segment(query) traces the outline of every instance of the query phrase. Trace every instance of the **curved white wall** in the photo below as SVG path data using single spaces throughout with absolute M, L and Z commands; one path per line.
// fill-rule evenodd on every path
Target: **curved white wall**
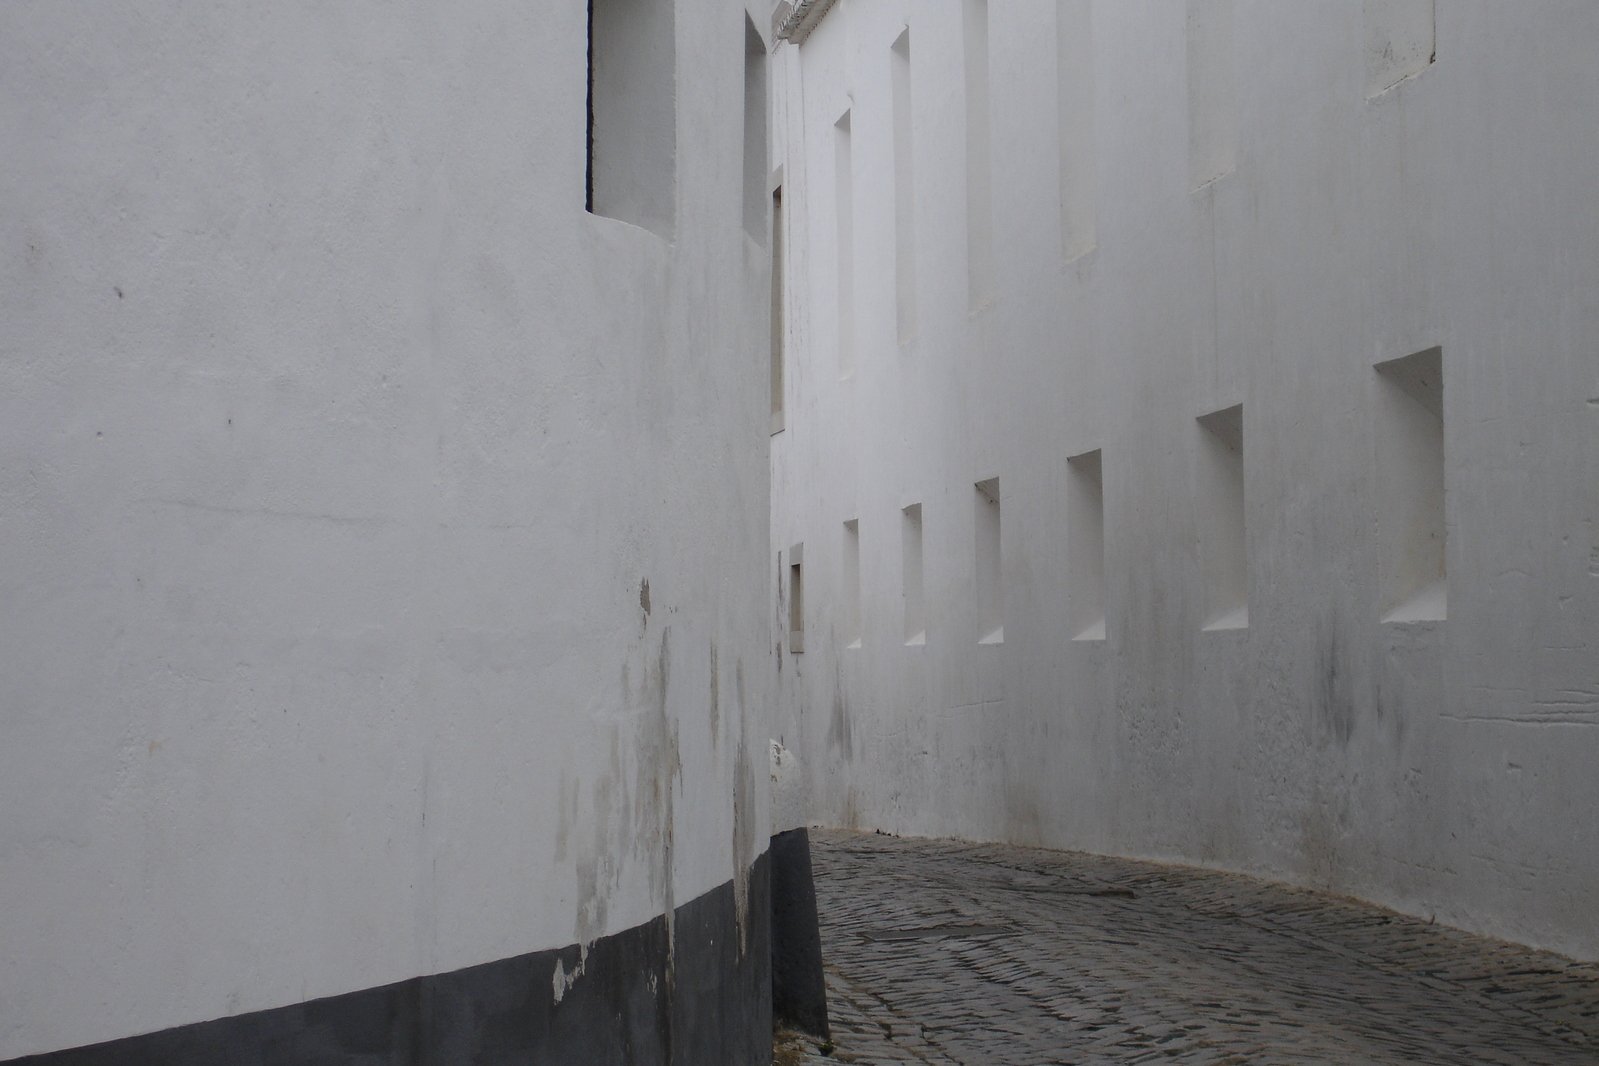
M 593 938 L 642 923 L 746 872 L 767 840 L 765 774 L 773 653 L 766 637 L 767 254 L 741 227 L 743 7 L 718 0 L 677 0 L 676 240 L 585 212 L 585 19 L 583 5 L 481 1 L 434 11 L 390 6 L 170 3 L 14 3 L 0 16 L 0 526 L 0 722 L 0 1059 L 299 1001 Z
M 790 234 L 786 430 L 773 438 L 773 550 L 804 544 L 805 652 L 782 657 L 780 735 L 811 775 L 818 819 L 901 832 L 995 838 L 1212 864 L 1336 888 L 1419 914 L 1592 958 L 1599 955 L 1599 823 L 1587 816 L 1599 795 L 1599 249 L 1592 101 L 1599 98 L 1599 8 L 1575 1 L 1517 5 L 1421 0 L 1286 4 L 1263 0 L 1000 3 L 843 0 L 801 48 L 785 48 L 777 86 Z M 916 328 L 898 322 L 896 209 L 894 47 L 910 28 Z M 841 379 L 834 125 L 850 110 L 854 372 Z M 992 632 L 976 484 L 999 478 L 1003 643 L 979 643 Z M 925 644 L 905 640 L 906 507 L 919 504 Z M 843 525 L 857 521 L 862 641 L 848 646 Z M 1417 363 L 1378 365 L 1441 347 L 1441 432 Z M 1448 594 L 1428 576 L 1443 532 Z M 986 31 L 986 72 L 968 54 Z

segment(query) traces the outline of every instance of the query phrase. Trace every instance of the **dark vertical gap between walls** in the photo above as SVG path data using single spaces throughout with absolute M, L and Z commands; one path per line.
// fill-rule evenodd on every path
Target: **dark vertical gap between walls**
M 587 77 L 586 100 L 586 156 L 585 179 L 585 210 L 592 213 L 594 208 L 594 22 L 594 1 L 589 0 L 587 7 Z

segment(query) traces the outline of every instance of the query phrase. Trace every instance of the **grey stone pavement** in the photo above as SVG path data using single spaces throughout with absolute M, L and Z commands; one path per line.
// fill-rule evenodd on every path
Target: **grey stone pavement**
M 790 1041 L 777 1055 L 781 1064 L 872 1063 L 1049 1064 L 1060 1063 L 1388 1063 L 1599 1064 L 1599 967 L 1453 930 L 1338 897 L 1205 870 L 1038 849 L 815 830 L 811 831 L 834 1048 L 823 1056 L 812 1042 Z

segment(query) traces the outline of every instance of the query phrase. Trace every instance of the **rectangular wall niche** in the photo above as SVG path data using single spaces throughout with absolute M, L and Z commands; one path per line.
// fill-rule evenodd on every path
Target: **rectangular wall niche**
M 1435 0 L 1364 0 L 1365 60 L 1366 76 L 1365 93 L 1368 98 L 1380 95 L 1401 82 L 1426 70 L 1435 60 Z
M 768 114 L 767 103 L 766 46 L 760 34 L 746 14 L 745 25 L 743 183 L 744 227 L 749 236 L 758 241 L 766 240 L 766 215 L 769 175 L 767 133 Z
M 675 223 L 676 174 L 675 57 L 675 4 L 669 0 L 589 0 L 588 164 L 586 206 L 590 212 L 624 221 L 670 237 Z
M 789 650 L 792 655 L 804 652 L 804 594 L 803 571 L 803 544 L 795 544 L 790 548 L 789 567 L 788 612 L 789 634 Z
M 1067 588 L 1070 633 L 1076 641 L 1099 641 L 1106 637 L 1103 482 L 1102 451 L 1094 450 L 1068 459 L 1067 518 Z
M 916 300 L 915 203 L 912 76 L 910 42 L 910 30 L 906 27 L 891 47 L 891 80 L 893 115 L 895 203 L 897 325 L 899 343 L 904 344 L 915 336 L 917 319 Z
M 1191 189 L 1197 189 L 1235 170 L 1238 127 L 1235 85 L 1232 0 L 1187 0 L 1187 67 Z
M 923 538 L 922 504 L 911 504 L 902 510 L 902 533 L 904 640 L 906 645 L 925 645 L 927 630 L 924 593 Z
M 1248 624 L 1248 576 L 1245 521 L 1243 405 L 1237 405 L 1197 418 L 1201 430 L 1196 483 L 1199 548 L 1205 584 L 1205 606 L 1203 628 L 1208 631 L 1246 628 Z
M 854 372 L 854 335 L 853 270 L 854 258 L 853 181 L 851 135 L 851 113 L 847 109 L 835 123 L 834 138 L 836 239 L 836 261 L 837 337 L 840 378 L 849 378 Z
M 1003 592 L 1001 554 L 1001 507 L 999 478 L 993 478 L 975 484 L 975 598 L 979 644 L 998 644 L 1003 642 Z
M 841 569 L 842 586 L 840 601 L 842 606 L 841 629 L 840 635 L 848 648 L 857 649 L 861 647 L 863 635 L 859 524 L 857 518 L 843 524 L 842 564 Z
M 1445 562 L 1445 469 L 1441 348 L 1433 348 L 1377 365 L 1377 454 L 1376 489 L 1381 619 L 1390 622 L 1441 620 L 1446 617 L 1447 593 Z

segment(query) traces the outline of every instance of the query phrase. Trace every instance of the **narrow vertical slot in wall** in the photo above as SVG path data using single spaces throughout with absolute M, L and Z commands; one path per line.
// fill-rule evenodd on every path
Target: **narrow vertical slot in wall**
M 769 168 L 767 134 L 768 120 L 766 59 L 767 53 L 764 41 L 750 18 L 745 16 L 743 185 L 743 226 L 751 238 L 761 242 L 766 239 Z
M 588 13 L 588 153 L 586 208 L 592 213 L 624 221 L 668 237 L 674 231 L 676 209 L 675 4 L 669 0 L 646 4 L 634 0 L 591 0 Z
M 851 113 L 847 109 L 837 121 L 834 128 L 835 198 L 837 258 L 835 276 L 837 295 L 837 337 L 840 378 L 848 378 L 853 374 L 855 366 L 854 343 L 854 300 L 853 267 L 854 263 L 853 172 L 851 141 Z
M 975 579 L 975 605 L 977 613 L 979 644 L 997 644 L 1003 642 L 1003 592 L 1001 554 L 1001 509 L 1000 480 L 996 477 L 975 484 L 975 548 L 976 556 Z
M 1195 190 L 1235 170 L 1238 132 L 1234 62 L 1233 0 L 1187 0 L 1187 74 L 1190 160 L 1190 187 Z
M 785 304 L 784 219 L 782 203 L 782 185 L 773 189 L 771 197 L 770 341 L 770 378 L 771 398 L 770 433 L 777 433 L 785 428 L 784 394 L 785 388 Z
M 1092 0 L 1059 0 L 1057 7 L 1057 62 L 1058 126 L 1062 245 L 1064 259 L 1070 262 L 1096 247 L 1097 166 L 1096 161 L 1094 58 L 1092 28 Z
M 988 305 L 993 299 L 994 275 L 992 221 L 992 180 L 990 134 L 990 96 L 988 0 L 964 0 L 963 17 L 964 43 L 967 239 L 968 292 L 970 310 L 977 310 Z
M 804 593 L 803 570 L 803 544 L 795 544 L 790 548 L 789 571 L 788 620 L 789 624 L 789 650 L 792 655 L 804 652 Z
M 916 288 L 914 146 L 914 112 L 913 105 L 910 30 L 906 27 L 890 49 L 893 129 L 896 260 L 896 317 L 899 343 L 903 344 L 915 337 L 917 321 Z
M 1391 622 L 1443 620 L 1447 614 L 1443 373 L 1441 348 L 1433 348 L 1377 365 L 1377 441 L 1376 488 L 1381 620 Z
M 1378 96 L 1402 82 L 1426 70 L 1436 59 L 1435 0 L 1364 0 L 1365 62 L 1366 75 L 1365 94 L 1369 98 Z
M 1102 452 L 1098 449 L 1067 459 L 1067 590 L 1069 629 L 1076 641 L 1098 641 L 1106 638 L 1106 596 L 1104 554 L 1105 530 L 1104 525 Z
M 1197 418 L 1200 431 L 1197 479 L 1197 520 L 1201 563 L 1205 584 L 1204 630 L 1245 629 L 1248 625 L 1248 577 L 1245 518 L 1243 405 L 1235 405 Z
M 843 538 L 841 558 L 841 572 L 842 586 L 840 600 L 842 611 L 840 622 L 840 636 L 848 648 L 857 649 L 862 646 L 863 633 L 859 525 L 858 518 L 843 523 Z
M 927 629 L 924 594 L 923 543 L 922 504 L 912 504 L 902 509 L 903 619 L 904 640 L 906 645 L 922 645 L 926 643 Z

